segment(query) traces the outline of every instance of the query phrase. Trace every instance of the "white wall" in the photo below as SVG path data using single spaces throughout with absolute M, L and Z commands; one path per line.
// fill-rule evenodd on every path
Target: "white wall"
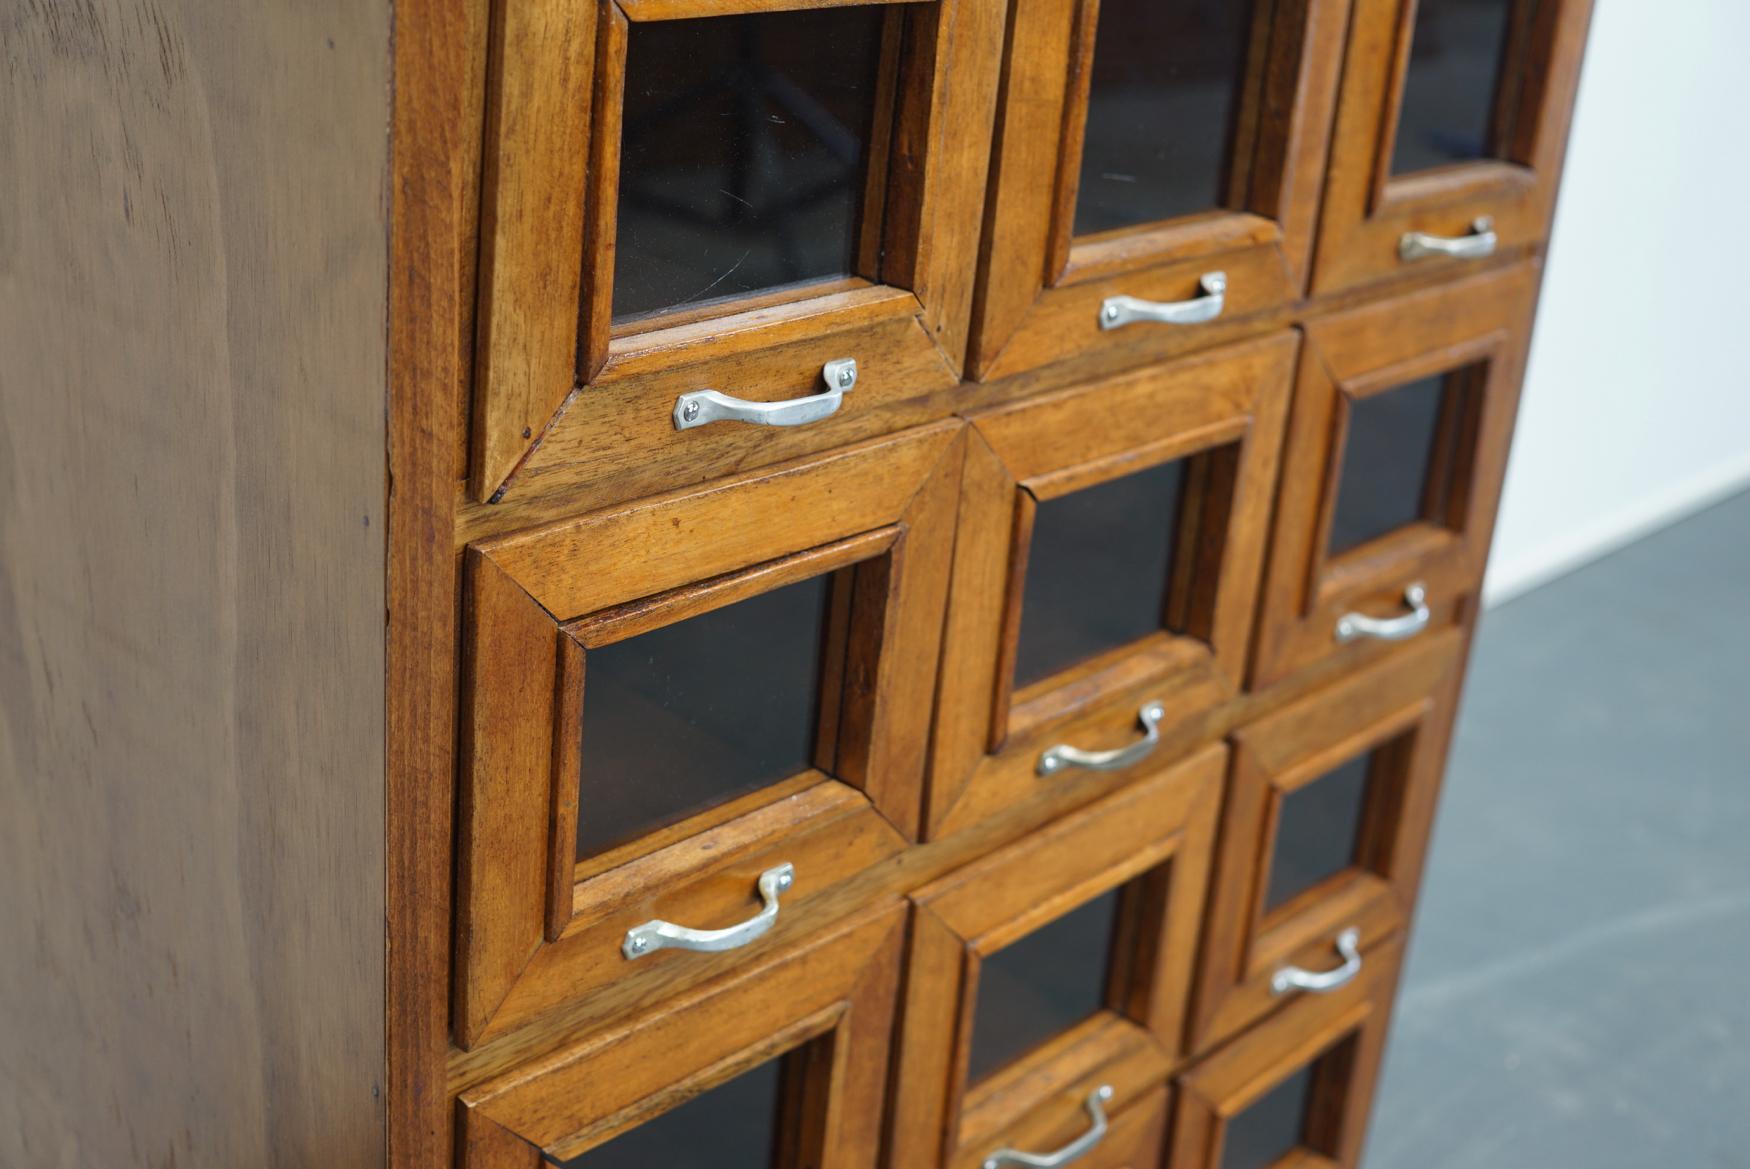
M 1515 443 L 1485 596 L 1497 603 L 1750 484 L 1750 60 L 1750 0 L 1597 0 Z

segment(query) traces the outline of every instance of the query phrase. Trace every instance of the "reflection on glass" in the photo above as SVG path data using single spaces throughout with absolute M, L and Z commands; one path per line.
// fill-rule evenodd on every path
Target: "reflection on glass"
M 1021 687 L 1163 629 L 1181 510 L 1180 503 L 1186 464 L 1177 460 L 1038 504 L 1023 587 L 1015 685 Z
M 1330 553 L 1334 556 L 1404 527 L 1432 514 L 1431 505 L 1438 504 L 1439 492 L 1430 488 L 1429 478 L 1434 467 L 1448 381 L 1445 374 L 1422 379 L 1350 402 L 1336 506 L 1331 526 Z
M 1313 1070 L 1310 1065 L 1299 1070 L 1235 1116 L 1227 1125 L 1220 1169 L 1268 1169 L 1303 1143 Z
M 1058 918 L 985 958 L 980 964 L 968 1072 L 969 1083 L 979 1081 L 1101 1010 L 1106 1004 L 1106 992 L 1119 893 L 1115 889 Z
M 805 282 L 848 275 L 855 271 L 858 225 L 876 111 L 883 6 L 868 5 L 630 24 L 627 52 L 613 300 L 615 321 Z
M 623 641 L 586 651 L 577 855 L 581 859 L 812 767 L 818 720 L 829 576 L 805 580 Z
M 1231 156 L 1246 77 L 1254 7 L 1250 0 L 1102 0 L 1099 7 L 1074 228 L 1077 235 L 1140 225 L 1224 207 L 1243 193 L 1230 190 Z
M 1373 756 L 1365 755 L 1349 761 L 1287 795 L 1282 801 L 1268 877 L 1265 911 L 1276 908 L 1298 894 L 1351 867 L 1355 861 Z
M 567 1169 L 775 1169 L 782 1062 L 781 1058 L 759 1066 L 576 1157 L 560 1162 L 548 1158 L 548 1163 Z
M 1515 80 L 1504 75 L 1505 52 L 1511 23 L 1528 19 L 1536 0 L 1418 0 L 1392 163 L 1393 174 L 1405 174 L 1451 163 L 1499 156 L 1501 146 L 1493 126 L 1502 82 Z

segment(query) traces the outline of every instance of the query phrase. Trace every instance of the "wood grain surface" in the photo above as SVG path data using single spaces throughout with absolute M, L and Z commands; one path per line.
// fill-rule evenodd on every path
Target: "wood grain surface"
M 0 1164 L 8 1166 L 345 1167 L 383 1164 L 385 352 L 390 24 L 387 0 L 305 0 L 245 6 L 31 0 L 0 11 L 0 710 Z

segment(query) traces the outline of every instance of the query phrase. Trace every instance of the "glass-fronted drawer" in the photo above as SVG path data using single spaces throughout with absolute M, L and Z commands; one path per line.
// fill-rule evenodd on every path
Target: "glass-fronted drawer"
M 471 485 L 477 500 L 565 494 L 575 506 L 641 495 L 899 429 L 946 411 L 915 400 L 957 384 L 969 313 L 1003 21 L 999 0 L 859 0 L 821 5 L 700 0 L 585 0 L 564 4 L 501 3 L 496 4 L 488 99 Z
M 463 761 L 459 827 L 456 1037 L 465 1048 L 558 1008 L 600 998 L 599 1015 L 652 986 L 673 988 L 716 974 L 806 927 L 818 894 L 899 851 L 916 833 L 963 442 L 961 426 L 948 423 L 475 544 L 468 550 Z

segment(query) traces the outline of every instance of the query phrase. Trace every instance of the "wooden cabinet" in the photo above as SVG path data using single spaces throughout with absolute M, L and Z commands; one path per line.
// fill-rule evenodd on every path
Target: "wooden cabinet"
M 1322 294 L 1440 266 L 1461 269 L 1491 255 L 1521 252 L 1546 238 L 1553 208 L 1592 0 L 1355 0 L 1321 219 L 1313 288 Z
M 1560 0 L 268 0 L 250 21 L 215 21 L 186 0 L 119 1 L 70 18 L 51 3 L 7 19 L 9 196 L 34 229 L 7 239 L 8 308 L 0 503 L 0 789 L 17 795 L 4 859 L 0 1025 L 29 1062 L 0 1065 L 1 1162 L 429 1169 L 1023 1169 L 1044 1159 L 1101 1169 L 1355 1165 L 1461 686 L 1519 393 L 1590 3 Z

